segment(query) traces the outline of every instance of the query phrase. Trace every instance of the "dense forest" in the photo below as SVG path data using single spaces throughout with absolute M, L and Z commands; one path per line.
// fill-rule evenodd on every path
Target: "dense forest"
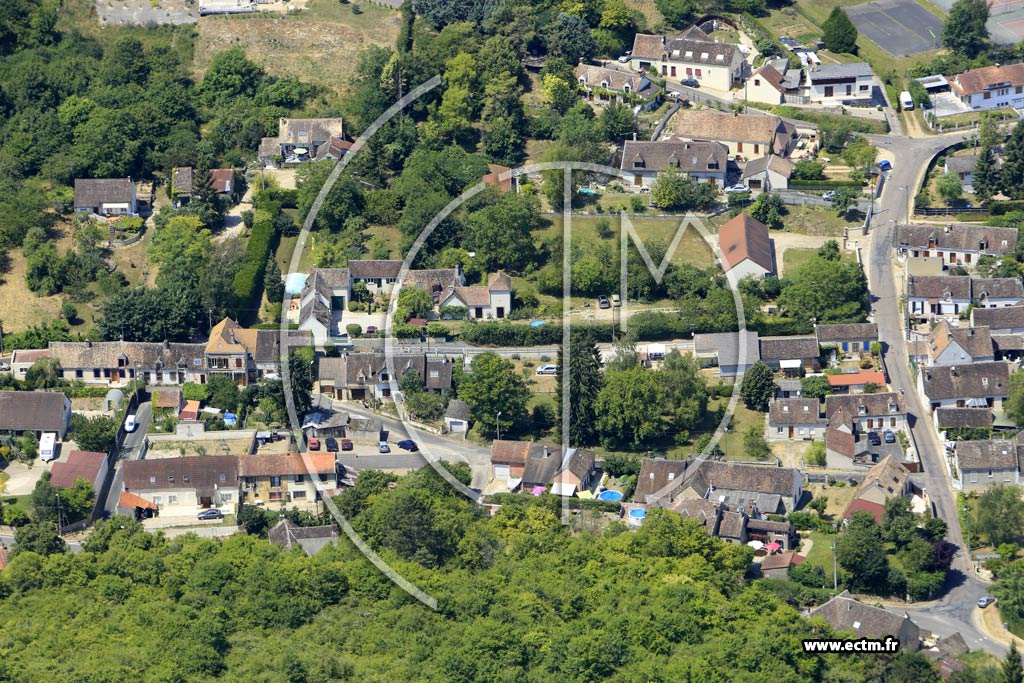
M 0 681 L 102 682 L 131 679 L 140 683 L 208 681 L 296 682 L 359 681 L 704 681 L 709 682 L 930 681 L 934 672 L 918 655 L 893 658 L 803 655 L 801 639 L 828 635 L 825 623 L 805 620 L 763 585 L 743 579 L 752 550 L 711 539 L 697 522 L 655 511 L 635 533 L 616 523 L 601 532 L 596 518 L 580 518 L 575 534 L 560 522 L 557 498 L 510 501 L 489 519 L 429 469 L 398 479 L 371 471 L 337 501 L 356 527 L 398 571 L 439 600 L 434 612 L 398 589 L 344 540 L 309 559 L 298 550 L 283 552 L 257 536 L 240 535 L 221 541 L 185 536 L 170 540 L 142 531 L 139 524 L 122 517 L 101 525 L 76 555 L 43 538 L 26 539 L 0 577 Z

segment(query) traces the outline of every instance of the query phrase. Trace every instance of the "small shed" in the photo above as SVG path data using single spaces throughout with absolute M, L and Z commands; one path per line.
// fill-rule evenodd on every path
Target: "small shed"
M 118 389 L 110 389 L 105 396 L 103 403 L 103 410 L 106 412 L 113 412 L 119 409 L 122 405 L 124 401 L 124 395 L 122 391 Z
M 462 400 L 458 399 L 450 399 L 445 416 L 445 428 L 448 433 L 465 433 L 469 430 L 470 408 L 469 404 Z

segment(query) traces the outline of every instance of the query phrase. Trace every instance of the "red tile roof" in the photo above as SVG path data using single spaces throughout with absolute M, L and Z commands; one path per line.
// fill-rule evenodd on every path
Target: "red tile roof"
M 67 461 L 54 463 L 51 470 L 51 477 L 50 481 L 53 486 L 60 488 L 72 488 L 76 480 L 80 478 L 94 484 L 106 458 L 106 454 L 98 452 L 74 450 L 69 453 Z
M 873 383 L 883 388 L 887 385 L 883 373 L 876 371 L 862 371 L 862 372 L 827 375 L 830 386 L 835 387 L 857 385 L 869 383 Z
M 212 169 L 210 173 L 211 182 L 216 192 L 222 194 L 227 194 L 233 192 L 234 188 L 234 169 Z
M 726 271 L 731 270 L 744 260 L 749 259 L 769 272 L 772 272 L 771 245 L 767 226 L 744 212 L 719 227 L 719 243 L 722 261 Z
M 157 505 L 131 492 L 122 492 L 119 498 L 118 508 L 123 509 L 133 509 L 137 508 L 155 510 L 159 509 Z
M 852 518 L 853 513 L 859 511 L 868 512 L 874 516 L 876 523 L 881 524 L 884 512 L 884 506 L 880 504 L 862 499 L 854 499 L 849 506 L 844 514 L 844 519 L 848 519 Z

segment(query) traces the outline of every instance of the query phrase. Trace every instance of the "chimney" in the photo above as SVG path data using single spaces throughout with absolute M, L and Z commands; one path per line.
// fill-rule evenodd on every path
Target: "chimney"
M 950 372 L 953 377 L 957 377 L 958 375 L 958 371 L 956 367 L 957 366 L 951 366 L 950 371 Z
M 549 456 L 549 450 L 548 446 L 545 445 L 544 448 L 544 456 L 545 458 Z
M 91 348 L 92 347 L 92 343 L 91 340 L 87 340 L 86 339 L 85 344 L 87 348 Z

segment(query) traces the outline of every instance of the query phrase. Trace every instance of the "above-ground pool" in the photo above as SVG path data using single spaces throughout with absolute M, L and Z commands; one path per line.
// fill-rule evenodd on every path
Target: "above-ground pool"
M 646 518 L 646 510 L 640 508 L 636 508 L 629 511 L 629 517 L 639 520 Z
M 539 320 L 535 320 L 530 322 L 530 326 L 533 327 L 538 327 L 546 325 L 545 321 Z
M 599 500 L 616 502 L 621 501 L 623 497 L 623 493 L 619 491 L 613 490 L 606 490 L 597 495 L 597 497 Z

